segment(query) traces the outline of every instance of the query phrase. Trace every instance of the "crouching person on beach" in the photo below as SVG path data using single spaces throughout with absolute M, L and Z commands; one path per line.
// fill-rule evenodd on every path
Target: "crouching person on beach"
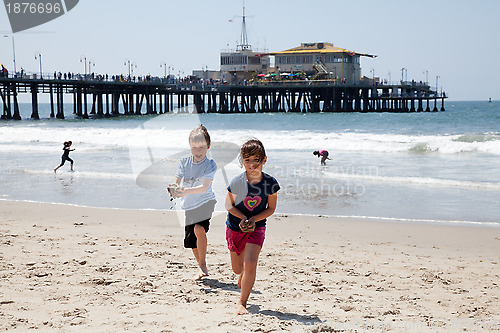
M 210 224 L 210 220 L 214 211 L 216 202 L 215 195 L 212 189 L 212 182 L 217 169 L 216 163 L 206 155 L 211 143 L 207 129 L 202 124 L 190 132 L 189 141 L 191 152 L 191 156 L 181 159 L 178 166 L 175 185 L 169 185 L 169 191 L 173 197 L 185 197 L 181 208 L 185 210 L 185 231 L 184 248 L 191 248 L 199 266 L 199 271 L 194 278 L 197 280 L 209 275 L 206 262 L 207 240 L 207 234 Z M 182 180 L 184 186 L 180 186 Z
M 229 185 L 225 203 L 228 214 L 226 224 L 226 238 L 230 252 L 231 262 L 234 273 L 238 275 L 238 286 L 241 290 L 240 298 L 237 304 L 237 314 L 248 314 L 247 308 L 247 301 L 254 285 L 258 260 L 265 239 L 266 219 L 274 213 L 277 203 L 277 193 L 280 187 L 276 179 L 261 171 L 267 159 L 263 144 L 258 140 L 254 139 L 248 141 L 242 145 L 240 153 L 240 160 L 246 171 L 235 177 Z

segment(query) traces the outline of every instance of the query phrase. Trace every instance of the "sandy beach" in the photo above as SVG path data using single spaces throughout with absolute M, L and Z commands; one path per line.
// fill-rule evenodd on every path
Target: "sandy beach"
M 79 332 L 117 332 L 127 330 L 133 332 L 274 332 L 285 331 L 308 332 L 351 332 L 380 331 L 403 332 L 473 332 L 500 331 L 500 266 L 500 228 L 448 226 L 276 214 L 269 219 L 266 240 L 261 254 L 255 287 L 249 301 L 249 316 L 235 316 L 235 304 L 239 295 L 224 238 L 224 215 L 220 214 L 213 219 L 209 234 L 208 261 L 210 276 L 199 282 L 191 280 L 197 269 L 192 253 L 182 247 L 183 231 L 172 211 L 117 210 L 22 202 L 0 201 L 0 330 Z

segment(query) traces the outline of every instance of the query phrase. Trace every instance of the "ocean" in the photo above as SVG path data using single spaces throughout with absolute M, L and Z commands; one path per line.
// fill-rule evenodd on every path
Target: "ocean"
M 222 211 L 228 180 L 243 171 L 238 162 L 237 147 L 248 138 L 259 138 L 264 144 L 269 158 L 263 170 L 276 178 L 280 184 L 277 212 L 287 214 L 305 214 L 371 218 L 412 223 L 417 222 L 500 227 L 500 102 L 456 102 L 446 101 L 444 112 L 403 113 L 347 113 L 171 114 L 152 116 L 134 116 L 81 120 L 71 115 L 72 105 L 65 105 L 67 120 L 49 119 L 49 104 L 39 105 L 41 120 L 30 120 L 31 104 L 20 104 L 22 121 L 0 121 L 0 199 L 35 201 L 110 208 L 177 210 L 180 204 L 170 200 L 165 188 L 169 182 L 174 182 L 177 159 L 189 152 L 188 133 L 201 122 L 208 128 L 213 142 L 211 153 L 219 167 L 213 185 L 218 201 L 216 210 Z M 70 172 L 68 161 L 55 175 L 53 169 L 60 163 L 63 143 L 70 139 L 75 149 L 69 156 L 75 161 L 75 172 Z M 331 160 L 324 167 L 312 152 L 321 149 L 329 150 Z

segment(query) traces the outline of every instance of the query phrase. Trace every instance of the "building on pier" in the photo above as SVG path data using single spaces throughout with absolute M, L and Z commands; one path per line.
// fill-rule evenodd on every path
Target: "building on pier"
M 372 58 L 377 56 L 369 54 L 352 51 L 342 48 L 336 47 L 331 43 L 326 42 L 304 43 L 297 47 L 278 52 L 267 53 L 255 52 L 248 43 L 246 24 L 245 5 L 243 7 L 241 38 L 236 50 L 232 51 L 223 51 L 220 55 L 220 62 L 221 80 L 233 84 L 252 79 L 256 74 L 281 73 L 293 73 L 302 72 L 311 77 L 321 79 L 340 80 L 344 83 L 351 84 L 359 84 L 361 80 L 361 73 L 360 58 L 363 56 Z M 274 63 L 275 67 L 271 68 L 270 56 L 274 56 Z
M 203 81 L 210 81 L 214 82 L 220 79 L 220 71 L 212 70 L 207 70 L 209 69 L 203 70 L 204 69 L 200 70 L 194 70 L 192 71 L 192 75 Z
M 265 53 L 253 51 L 248 41 L 246 26 L 245 6 L 243 6 L 242 25 L 240 44 L 238 44 L 236 50 L 226 50 L 220 53 L 220 68 L 222 81 L 225 81 L 232 84 L 241 82 L 245 80 L 250 80 L 255 73 L 267 72 L 270 64 L 270 57 Z
M 356 52 L 334 46 L 332 43 L 324 42 L 317 42 L 315 43 L 303 43 L 299 46 L 283 51 L 267 53 L 260 53 L 251 50 L 250 45 L 239 45 L 236 51 L 221 52 L 221 79 L 230 83 L 237 83 L 242 81 L 251 79 L 256 74 L 273 72 L 278 73 L 296 73 L 303 72 L 308 76 L 323 79 L 338 80 L 348 84 L 359 84 L 361 80 L 361 69 L 360 60 L 362 56 L 373 58 L 377 55 Z M 274 68 L 270 68 L 270 56 L 274 56 Z
M 315 75 L 321 78 L 337 79 L 349 84 L 358 84 L 361 79 L 360 57 L 364 56 L 373 58 L 375 55 L 356 52 L 334 46 L 332 43 L 322 42 L 314 43 L 303 43 L 299 46 L 284 51 L 269 53 L 275 57 L 275 66 L 277 71 L 290 73 L 303 72 L 311 76 Z
M 260 73 L 267 72 L 269 65 L 269 56 L 252 50 L 248 48 L 249 49 L 238 49 L 234 51 L 221 52 L 220 57 L 222 79 L 230 83 L 235 83 L 251 79 L 255 73 Z

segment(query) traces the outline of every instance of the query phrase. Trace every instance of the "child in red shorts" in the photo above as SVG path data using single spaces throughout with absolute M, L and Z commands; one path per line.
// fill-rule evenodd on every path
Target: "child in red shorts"
M 274 213 L 277 203 L 277 193 L 280 187 L 276 179 L 261 171 L 267 159 L 263 144 L 258 140 L 252 139 L 242 145 L 240 153 L 240 160 L 245 168 L 245 172 L 235 177 L 229 185 L 225 203 L 228 214 L 226 224 L 226 238 L 230 252 L 232 268 L 235 274 L 239 275 L 238 285 L 241 289 L 241 294 L 237 306 L 237 314 L 249 314 L 246 308 L 248 299 L 255 281 L 258 258 L 265 238 L 266 219 Z

